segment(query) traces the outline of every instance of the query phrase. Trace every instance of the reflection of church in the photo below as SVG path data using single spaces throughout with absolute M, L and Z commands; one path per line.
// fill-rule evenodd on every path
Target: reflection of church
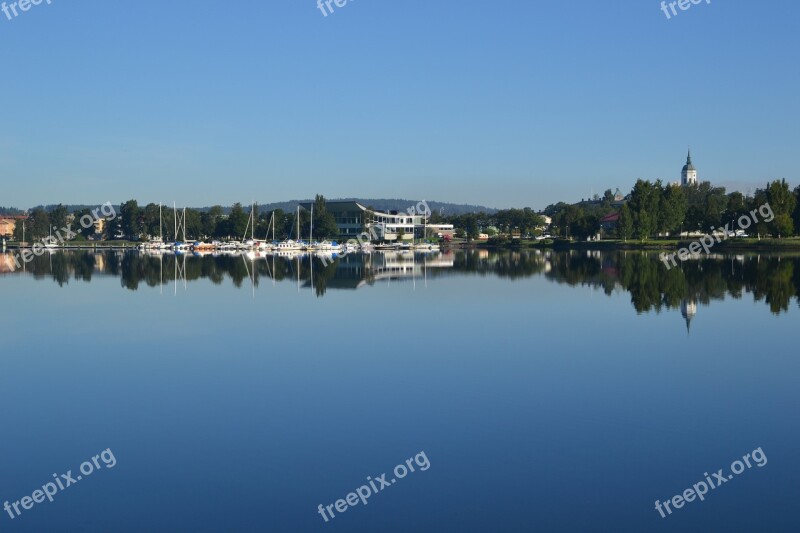
M 689 300 L 683 299 L 681 303 L 681 314 L 686 321 L 687 334 L 690 333 L 690 327 L 692 319 L 696 316 L 697 312 L 697 304 L 695 299 Z

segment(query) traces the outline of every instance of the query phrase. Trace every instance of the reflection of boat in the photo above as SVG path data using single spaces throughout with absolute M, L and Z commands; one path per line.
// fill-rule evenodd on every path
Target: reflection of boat
M 278 249 L 273 252 L 277 257 L 287 258 L 291 258 L 293 259 L 305 255 L 302 250 L 298 249 Z

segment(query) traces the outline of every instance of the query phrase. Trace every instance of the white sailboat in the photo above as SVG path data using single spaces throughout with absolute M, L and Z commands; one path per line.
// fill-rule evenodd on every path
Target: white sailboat
M 176 240 L 172 245 L 172 249 L 180 252 L 189 250 L 190 246 L 186 242 L 186 232 L 185 223 L 186 219 L 185 215 L 186 211 L 183 207 L 182 220 L 178 215 L 178 211 L 174 202 L 174 229 L 175 231 L 174 236 Z M 177 241 L 179 233 L 179 229 L 182 229 L 182 233 L 183 241 Z
M 425 216 L 424 221 L 423 238 L 423 242 L 414 244 L 412 248 L 415 250 L 438 251 L 440 248 L 439 244 L 435 243 L 431 243 L 427 242 L 427 216 Z
M 279 252 L 295 252 L 303 250 L 303 243 L 299 241 L 300 237 L 300 222 L 299 218 L 300 212 L 300 207 L 298 204 L 296 217 L 297 229 L 297 235 L 298 241 L 287 239 L 277 244 L 276 249 Z

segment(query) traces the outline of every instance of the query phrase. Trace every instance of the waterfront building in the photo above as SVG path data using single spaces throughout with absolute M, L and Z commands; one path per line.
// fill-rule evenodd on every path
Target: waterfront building
M 399 239 L 410 241 L 414 239 L 423 237 L 425 222 L 425 214 L 416 214 L 396 211 L 386 212 L 371 210 L 355 201 L 326 201 L 326 209 L 334 218 L 338 227 L 340 240 L 357 239 L 364 231 L 371 235 L 372 240 L 383 241 L 394 241 Z M 314 202 L 307 202 L 299 204 L 303 209 L 310 210 Z

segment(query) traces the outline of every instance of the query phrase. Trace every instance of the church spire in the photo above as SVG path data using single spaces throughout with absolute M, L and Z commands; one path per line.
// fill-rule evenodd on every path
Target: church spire
M 691 154 L 690 148 L 689 148 L 687 156 L 687 165 L 692 165 Z

